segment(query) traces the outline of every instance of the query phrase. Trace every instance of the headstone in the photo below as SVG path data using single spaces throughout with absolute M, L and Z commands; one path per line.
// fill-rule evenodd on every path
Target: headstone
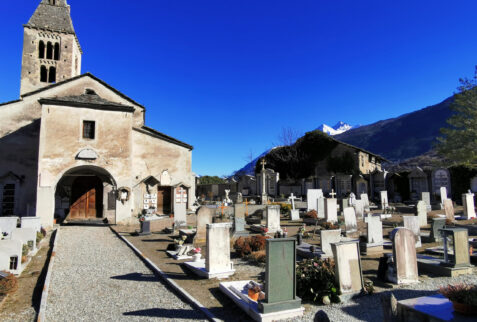
M 386 209 L 389 205 L 388 200 L 388 196 L 387 191 L 382 191 L 380 192 L 381 208 L 382 210 Z
M 354 206 L 356 199 L 356 197 L 354 193 L 352 191 L 349 196 L 348 203 L 349 206 Z
M 267 220 L 266 218 L 268 233 L 273 233 L 281 229 L 280 226 L 280 206 L 276 205 L 271 205 L 273 206 L 267 206 Z
M 212 217 L 215 211 L 213 209 L 204 206 L 200 207 L 197 214 L 196 233 L 194 240 L 194 245 L 198 246 L 205 243 L 206 241 L 206 228 L 207 224 L 211 224 L 212 222 Z
M 11 217 L 0 217 L 0 227 L 3 233 L 7 233 L 9 236 L 13 230 L 17 227 L 17 222 L 19 217 L 13 216 L 9 216 Z
M 445 215 L 446 215 L 446 219 L 453 221 L 451 222 L 455 221 L 454 211 L 453 202 L 451 199 L 445 199 L 443 203 L 444 207 Z
M 320 230 L 320 245 L 322 252 L 329 256 L 332 256 L 332 252 L 331 243 L 337 243 L 341 241 L 341 232 L 340 228 L 335 230 Z
M 332 243 L 331 245 L 335 262 L 335 277 L 338 284 L 340 292 L 344 295 L 348 294 L 359 293 L 364 288 L 362 274 L 360 254 L 358 245 L 358 241 L 345 241 L 347 242 Z
M 420 226 L 419 217 L 415 216 L 403 216 L 404 226 L 406 228 L 412 231 L 414 234 L 416 240 L 415 247 L 418 248 L 422 246 L 421 242 L 420 231 Z
M 243 194 L 240 192 L 237 193 L 236 202 L 234 203 L 242 203 L 243 201 Z
M 8 271 L 14 274 L 20 274 L 22 269 L 21 259 L 22 257 L 22 248 L 23 242 L 15 239 L 16 240 L 0 240 L 0 271 Z
M 365 193 L 364 193 L 360 195 L 361 201 L 362 199 L 363 205 L 365 210 L 369 211 L 370 207 L 369 199 L 367 194 Z
M 433 242 L 437 242 L 441 240 L 442 240 L 441 234 L 440 231 L 442 229 L 445 227 L 446 219 L 444 218 L 432 218 L 431 229 L 430 234 L 430 238 Z
M 445 265 L 456 267 L 466 267 L 470 266 L 469 242 L 468 241 L 468 230 L 465 228 L 447 228 L 440 230 L 442 237 L 444 241 L 444 257 Z M 449 246 L 453 247 L 453 256 L 449 256 Z M 452 241 L 453 246 L 450 245 L 449 240 L 453 240 Z
M 321 189 L 308 189 L 307 192 L 307 211 L 314 210 L 318 211 L 317 210 L 317 201 L 319 197 L 323 197 L 323 193 Z
M 417 216 L 419 219 L 419 226 L 422 227 L 427 225 L 427 206 L 425 202 L 421 200 L 422 201 L 418 201 L 417 206 Z
M 32 246 L 31 248 L 33 252 L 37 249 L 36 240 L 36 233 L 35 229 L 31 228 L 16 228 L 12 231 L 11 235 L 11 239 L 14 240 L 18 240 L 22 241 L 23 244 L 31 244 Z
M 234 207 L 234 227 L 235 233 L 245 232 L 245 222 L 246 224 L 245 217 L 245 204 L 235 204 Z
M 36 232 L 40 232 L 41 230 L 41 218 L 39 217 L 22 217 L 21 220 L 21 228 L 31 228 L 35 229 Z
M 301 307 L 301 299 L 296 296 L 296 240 L 293 238 L 285 238 L 281 239 L 267 239 L 266 244 L 266 259 L 265 290 L 266 298 L 259 302 L 259 311 L 263 313 L 268 313 L 299 308 Z
M 393 230 L 391 234 L 393 245 L 393 256 L 396 273 L 396 278 L 395 282 L 398 284 L 404 284 L 418 282 L 418 277 L 417 258 L 415 246 L 415 234 L 410 230 L 404 227 L 400 227 Z
M 440 193 L 441 203 L 444 204 L 444 200 L 448 199 L 447 196 L 447 188 L 445 187 L 440 187 Z
M 299 211 L 298 209 L 294 209 L 296 210 L 291 210 L 291 219 L 292 221 L 296 221 L 300 220 Z
M 207 224 L 206 228 L 207 230 L 207 240 L 206 242 L 207 246 L 205 266 L 209 274 L 220 274 L 226 272 L 230 272 L 232 269 L 232 265 L 230 259 L 230 224 L 226 223 L 218 223 L 216 224 Z
M 349 200 L 347 198 L 343 198 L 342 200 L 341 198 L 341 209 L 345 209 L 345 208 L 349 207 Z
M 355 212 L 357 217 L 359 218 L 363 218 L 364 214 L 364 205 L 362 200 L 356 200 L 354 206 Z
M 421 195 L 421 200 L 425 202 L 427 207 L 428 212 L 429 211 L 433 210 L 432 209 L 431 205 L 430 192 L 422 192 Z
M 464 212 L 464 217 L 467 219 L 471 219 L 476 217 L 474 201 L 474 194 L 472 193 L 467 193 L 462 195 L 463 204 Z
M 325 218 L 325 202 L 326 198 L 322 197 L 319 197 L 317 200 L 317 214 L 318 218 Z
M 383 231 L 381 218 L 378 216 L 369 216 L 366 218 L 367 226 L 367 239 L 368 247 L 373 246 L 381 246 L 383 243 Z
M 344 209 L 344 216 L 346 231 L 347 234 L 350 233 L 356 232 L 357 230 L 357 221 L 354 208 L 353 207 L 349 207 Z
M 337 216 L 337 199 L 333 198 L 328 198 L 330 199 L 325 199 L 325 205 L 326 221 L 329 222 L 334 223 L 338 221 Z
M 186 203 L 175 203 L 174 208 L 174 223 L 175 229 L 179 229 L 178 228 L 187 226 L 187 224 Z

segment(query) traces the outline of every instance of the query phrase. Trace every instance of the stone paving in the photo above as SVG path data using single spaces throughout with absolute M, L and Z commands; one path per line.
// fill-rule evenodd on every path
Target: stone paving
M 105 226 L 65 226 L 60 228 L 60 233 L 56 248 L 56 253 L 50 285 L 46 314 L 46 321 L 127 321 L 172 320 L 176 321 L 197 320 L 206 320 L 204 315 L 190 306 L 164 285 L 124 243 Z

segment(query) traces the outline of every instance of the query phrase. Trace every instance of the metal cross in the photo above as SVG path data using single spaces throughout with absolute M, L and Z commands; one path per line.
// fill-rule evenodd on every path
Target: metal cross
M 336 194 L 334 191 L 334 189 L 332 189 L 332 193 L 331 191 L 330 196 L 333 198 L 335 198 Z

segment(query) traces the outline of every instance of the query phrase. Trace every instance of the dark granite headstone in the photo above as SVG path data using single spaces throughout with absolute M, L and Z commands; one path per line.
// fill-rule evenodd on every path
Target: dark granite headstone
M 151 234 L 150 229 L 150 221 L 142 221 L 140 222 L 141 228 L 141 232 L 140 230 L 139 235 L 149 235 Z

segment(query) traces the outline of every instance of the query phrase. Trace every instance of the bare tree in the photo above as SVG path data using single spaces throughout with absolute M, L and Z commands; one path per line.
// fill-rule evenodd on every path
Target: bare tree
M 293 128 L 289 127 L 282 127 L 280 132 L 278 136 L 278 144 L 273 144 L 276 145 L 285 146 L 289 146 L 293 145 L 296 141 L 296 140 L 302 136 L 301 132 Z

